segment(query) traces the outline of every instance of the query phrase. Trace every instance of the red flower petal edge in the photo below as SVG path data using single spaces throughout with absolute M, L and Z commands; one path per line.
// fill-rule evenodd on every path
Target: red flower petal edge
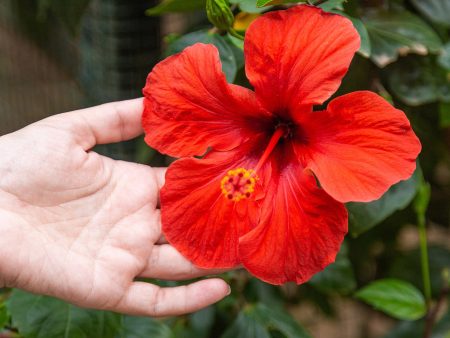
M 145 107 L 142 121 L 146 135 L 145 140 L 152 147 L 163 153 L 176 157 L 203 155 L 209 146 L 219 150 L 230 150 L 249 139 L 258 127 L 255 123 L 261 120 L 263 116 L 270 117 L 269 113 L 262 108 L 252 91 L 242 87 L 228 84 L 222 71 L 218 51 L 214 45 L 196 44 L 185 49 L 182 53 L 169 57 L 157 65 L 148 76 L 146 85 L 143 90 L 145 98 Z
M 269 111 L 281 113 L 286 110 L 295 111 L 299 106 L 321 104 L 336 91 L 349 66 L 354 54 L 360 48 L 360 39 L 350 20 L 341 16 L 325 12 L 315 6 L 295 6 L 288 10 L 270 12 L 255 20 L 246 32 L 245 43 L 246 75 L 255 88 L 257 97 Z
M 332 100 L 325 111 L 303 114 L 299 119 L 298 123 L 304 127 L 306 142 L 297 144 L 296 150 L 298 157 L 303 159 L 304 166 L 311 169 L 317 177 L 322 187 L 333 197 L 341 202 L 356 201 L 368 202 L 379 198 L 392 185 L 411 176 L 416 168 L 416 159 L 421 150 L 421 145 L 411 128 L 409 121 L 403 112 L 394 108 L 386 101 L 375 93 L 364 91 L 347 94 Z

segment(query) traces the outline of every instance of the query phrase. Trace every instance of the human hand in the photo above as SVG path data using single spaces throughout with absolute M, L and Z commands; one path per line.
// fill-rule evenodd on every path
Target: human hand
M 195 311 L 219 300 L 228 294 L 229 288 L 223 280 L 213 278 L 174 288 L 163 288 L 147 283 L 133 280 L 137 277 L 142 277 L 174 280 L 187 279 L 217 272 L 197 269 L 162 239 L 158 203 L 159 190 L 163 183 L 165 170 L 111 159 L 90 151 L 96 144 L 112 143 L 133 138 L 141 134 L 142 99 L 137 99 L 103 105 L 87 109 L 53 116 L 0 138 L 0 285 L 21 288 L 35 293 L 51 295 L 83 307 L 103 309 L 136 315 L 159 316 L 175 315 Z

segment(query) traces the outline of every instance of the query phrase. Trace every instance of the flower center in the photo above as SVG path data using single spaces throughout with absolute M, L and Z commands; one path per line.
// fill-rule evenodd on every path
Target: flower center
M 254 189 L 256 183 L 257 177 L 255 177 L 255 171 L 251 169 L 249 170 L 242 168 L 236 168 L 238 169 L 229 170 L 226 176 L 222 178 L 221 184 L 221 188 L 222 192 L 229 200 L 238 201 L 242 199 L 250 197 Z
M 221 190 L 224 196 L 228 199 L 236 202 L 246 198 L 249 198 L 254 191 L 256 183 L 258 179 L 257 172 L 268 158 L 281 138 L 286 134 L 286 128 L 280 127 L 275 130 L 263 154 L 254 169 L 239 168 L 228 171 L 221 181 Z

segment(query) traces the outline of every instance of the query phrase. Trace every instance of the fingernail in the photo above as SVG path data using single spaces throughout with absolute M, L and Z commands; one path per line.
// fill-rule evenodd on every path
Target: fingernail
M 228 284 L 228 291 L 226 295 L 227 296 L 231 294 L 231 288 Z

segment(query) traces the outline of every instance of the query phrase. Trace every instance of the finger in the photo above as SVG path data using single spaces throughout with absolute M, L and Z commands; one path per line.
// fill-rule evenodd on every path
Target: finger
M 167 244 L 159 245 L 153 247 L 151 255 L 144 270 L 140 273 L 139 277 L 169 280 L 183 280 L 195 278 L 197 277 L 218 274 L 231 270 L 229 269 L 203 269 L 197 267 L 184 257 L 173 247 Z
M 157 230 L 157 238 L 159 238 L 156 243 L 159 244 L 167 244 L 167 243 L 161 229 L 161 214 L 159 209 L 160 207 L 160 190 L 164 184 L 165 178 L 165 174 L 168 168 L 160 167 L 152 168 L 154 176 L 154 180 L 156 183 L 156 198 L 157 196 L 156 209 L 154 214 L 155 216 L 153 222 L 155 226 L 155 230 Z
M 155 244 L 160 245 L 165 244 L 169 244 L 169 243 L 166 238 L 162 231 L 161 217 L 161 213 L 160 209 L 155 209 L 154 212 L 154 216 L 153 223 L 155 227 L 155 231 L 157 231 L 157 238 L 158 238 Z
M 79 110 L 59 115 L 58 118 L 67 118 L 75 126 L 78 143 L 86 150 L 90 149 L 97 144 L 107 144 L 131 139 L 142 134 L 141 118 L 143 110 L 143 98 L 109 103 L 81 110 Z
M 159 192 L 163 186 L 165 182 L 165 176 L 167 169 L 168 168 L 160 167 L 156 167 L 158 168 L 153 168 L 155 174 L 156 184 L 157 182 L 158 191 Z M 158 193 L 157 208 L 160 208 L 160 194 Z
M 135 282 L 129 287 L 121 301 L 115 308 L 111 310 L 132 315 L 158 317 L 179 315 L 194 312 L 210 305 L 222 299 L 230 293 L 230 288 L 223 280 L 214 278 L 201 281 L 184 286 L 169 288 L 161 288 L 155 285 L 143 282 Z
M 154 170 L 157 181 L 157 182 L 159 189 L 162 188 L 165 182 L 165 176 L 167 169 L 166 167 L 153 167 L 152 169 Z

